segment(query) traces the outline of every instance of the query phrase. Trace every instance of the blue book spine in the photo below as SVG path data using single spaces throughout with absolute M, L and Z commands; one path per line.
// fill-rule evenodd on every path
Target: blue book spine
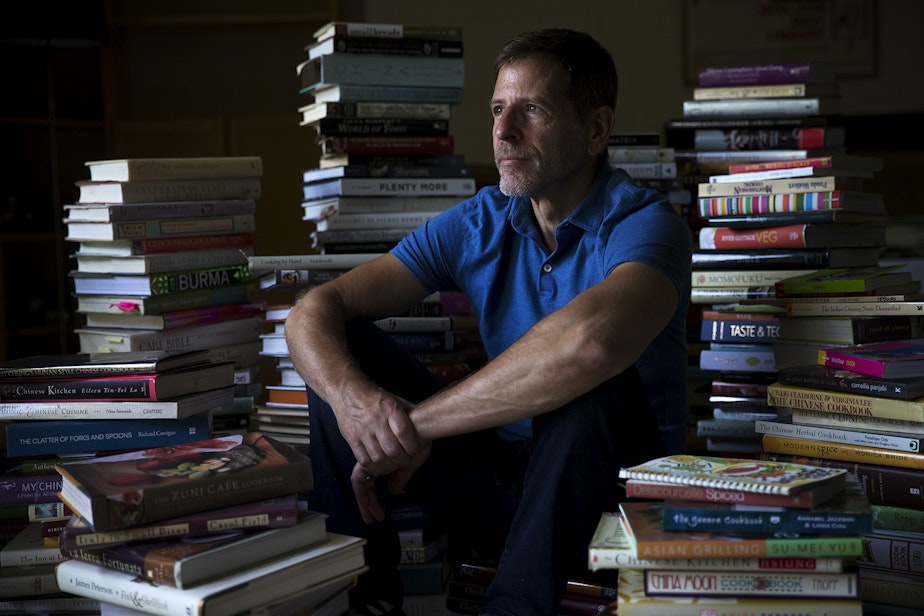
M 197 441 L 209 438 L 211 431 L 211 413 L 207 412 L 180 419 L 73 420 L 26 422 L 12 422 L 6 426 L 7 456 L 12 457 L 54 454 L 87 453 L 100 451 L 131 450 L 166 446 Z
M 779 336 L 779 327 L 778 323 L 768 322 L 729 320 L 715 320 L 707 319 L 702 321 L 701 328 L 701 341 L 728 342 L 771 342 Z
M 319 56 L 300 69 L 305 72 L 303 82 L 308 87 L 330 84 L 409 86 L 420 86 L 462 88 L 464 81 L 464 58 L 415 56 L 399 56 L 384 54 L 365 54 L 334 53 Z

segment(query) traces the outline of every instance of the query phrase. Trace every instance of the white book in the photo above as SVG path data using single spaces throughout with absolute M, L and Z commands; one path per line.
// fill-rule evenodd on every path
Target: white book
M 350 269 L 379 257 L 385 253 L 347 253 L 345 254 L 314 254 L 292 255 L 252 255 L 247 257 L 247 262 L 251 271 L 269 271 L 285 269 L 319 269 L 323 270 L 336 269 Z
M 818 167 L 806 166 L 804 167 L 796 167 L 730 174 L 713 175 L 709 177 L 709 183 L 745 182 L 792 178 L 826 176 L 859 178 L 864 179 L 873 177 L 873 171 L 861 169 L 846 169 L 827 167 Z
M 78 272 L 108 274 L 122 273 L 127 274 L 146 274 L 220 267 L 221 266 L 241 264 L 247 257 L 253 254 L 254 250 L 252 246 L 240 248 L 220 248 L 212 250 L 197 250 L 145 255 L 114 257 L 94 255 L 84 255 L 79 252 L 74 254 Z
M 118 181 L 196 179 L 243 177 L 260 177 L 263 173 L 262 157 L 256 156 L 244 156 L 236 157 L 180 157 L 158 158 L 130 158 L 88 161 L 84 164 L 89 168 L 91 181 Z
M 342 177 L 303 184 L 303 199 L 308 200 L 340 196 L 360 196 L 381 197 L 396 196 L 400 197 L 417 196 L 450 196 L 467 197 L 476 193 L 475 179 L 470 178 L 382 178 Z
M 81 353 L 115 352 L 120 351 L 179 350 L 189 350 L 230 345 L 257 340 L 262 329 L 262 319 L 248 318 L 224 322 L 160 331 L 120 329 L 80 328 L 75 330 L 79 340 Z
M 155 586 L 131 574 L 72 559 L 63 561 L 57 568 L 57 579 L 61 591 L 139 610 L 143 613 L 166 616 L 232 616 L 309 589 L 357 576 L 366 570 L 362 551 L 363 539 L 328 532 L 328 540 L 314 547 L 289 553 L 279 558 L 188 589 L 179 589 L 163 585 Z
M 337 214 L 364 214 L 398 212 L 413 212 L 445 210 L 459 203 L 460 199 L 456 197 L 343 197 L 343 196 L 302 202 L 303 214 L 303 220 L 317 220 Z

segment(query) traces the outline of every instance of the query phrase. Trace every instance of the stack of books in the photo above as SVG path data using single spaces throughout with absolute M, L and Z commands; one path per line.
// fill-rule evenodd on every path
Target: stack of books
M 863 553 L 862 535 L 873 528 L 873 512 L 857 479 L 842 469 L 748 459 L 674 454 L 619 471 L 631 500 L 621 503 L 619 512 L 604 512 L 588 550 L 589 569 L 619 569 L 617 609 L 620 616 L 663 616 L 711 613 L 780 613 L 858 615 L 863 613 L 855 559 Z
M 700 329 L 699 369 L 715 375 L 721 385 L 708 393 L 710 409 L 739 404 L 771 418 L 777 412 L 759 400 L 780 366 L 775 351 L 785 329 L 779 326 L 784 307 L 775 302 L 783 279 L 812 274 L 821 269 L 876 266 L 885 237 L 886 213 L 882 195 L 863 191 L 863 182 L 883 166 L 880 159 L 845 154 L 845 129 L 837 121 L 838 85 L 830 66 L 808 62 L 788 64 L 704 67 L 693 99 L 683 102 L 684 119 L 668 123 L 667 136 L 689 181 L 695 178 L 697 242 L 693 257 L 692 304 L 703 312 L 693 319 Z M 740 436 L 733 437 L 735 424 L 718 424 L 711 417 L 697 423 L 698 436 L 705 437 L 707 450 L 735 455 L 761 451 L 752 425 L 738 424 Z M 733 400 L 724 392 L 729 384 L 755 395 Z M 761 416 L 737 416 L 750 421 Z
M 262 158 L 253 156 L 221 157 L 137 158 L 87 161 L 90 179 L 78 182 L 79 201 L 64 206 L 66 239 L 79 245 L 74 255 L 76 267 L 71 274 L 78 312 L 86 322 L 75 330 L 81 353 L 209 349 L 215 361 L 232 361 L 239 372 L 239 404 L 228 411 L 237 414 L 258 387 L 259 337 L 264 303 L 252 300 L 256 290 L 244 257 L 254 253 L 256 199 L 261 195 Z
M 347 610 L 346 593 L 365 569 L 362 539 L 326 532 L 326 516 L 306 509 L 303 496 L 313 485 L 310 460 L 293 449 L 259 433 L 251 432 L 168 448 L 156 448 L 56 465 L 62 481 L 61 496 L 77 514 L 61 534 L 61 551 L 65 558 L 57 567 L 56 580 L 61 591 L 101 602 L 102 613 L 130 607 L 134 613 L 189 616 L 250 613 L 254 609 L 271 613 L 292 613 L 293 608 L 341 613 Z
M 300 109 L 303 125 L 314 130 L 321 152 L 319 167 L 303 172 L 303 219 L 314 222 L 312 248 L 322 252 L 385 252 L 411 231 L 445 209 L 474 194 L 477 186 L 469 174 L 463 155 L 456 154 L 449 126 L 451 106 L 461 102 L 464 73 L 462 34 L 459 27 L 331 22 L 315 32 L 313 40 L 306 48 L 307 58 L 297 66 L 301 94 L 312 101 Z
M 231 362 L 212 363 L 206 350 L 168 354 L 163 352 L 135 353 L 127 352 L 27 357 L 0 363 L 0 417 L 4 422 L 4 469 L 0 479 L 3 506 L 9 510 L 5 518 L 4 546 L 0 550 L 0 561 L 11 587 L 22 594 L 20 601 L 54 588 L 51 566 L 63 559 L 58 543 L 58 535 L 74 514 L 60 498 L 61 481 L 54 464 L 73 458 L 93 458 L 101 453 L 142 448 L 176 447 L 211 436 L 212 411 L 233 400 L 234 372 Z M 20 583 L 31 579 L 38 580 L 32 585 Z
M 921 452 L 924 444 L 924 338 L 821 349 L 816 364 L 781 369 L 778 382 L 768 387 L 768 402 L 791 410 L 791 419 L 779 422 L 759 422 L 757 429 L 762 433 L 766 459 L 844 469 L 858 476 L 875 514 L 874 531 L 863 534 L 864 552 L 859 561 L 862 596 L 870 611 L 889 613 L 883 606 L 917 608 L 924 604 L 924 456 Z
M 637 185 L 656 190 L 664 194 L 668 201 L 682 214 L 689 217 L 689 209 L 692 203 L 692 192 L 678 179 L 674 148 L 662 146 L 661 135 L 657 132 L 643 132 L 641 133 L 615 133 L 610 135 L 607 150 L 609 163 L 615 169 L 621 169 L 627 173 Z

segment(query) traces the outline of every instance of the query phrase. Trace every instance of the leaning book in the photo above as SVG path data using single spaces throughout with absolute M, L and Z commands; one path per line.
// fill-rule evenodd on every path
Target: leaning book
M 290 552 L 278 558 L 231 575 L 187 589 L 157 586 L 135 575 L 72 559 L 61 562 L 56 571 L 58 584 L 62 591 L 136 610 L 142 613 L 166 616 L 229 616 L 246 613 L 253 609 L 307 589 L 342 579 L 348 580 L 366 571 L 362 549 L 365 540 L 350 536 L 328 533 L 327 540 L 312 548 Z
M 88 460 L 59 464 L 55 467 L 62 477 L 61 499 L 98 531 L 108 531 L 131 527 L 214 508 L 308 490 L 314 486 L 310 460 L 293 448 L 256 432 L 249 432 L 174 446 L 136 451 Z
M 825 483 L 838 483 L 842 488 L 846 486 L 846 474 L 843 470 L 803 465 L 738 458 L 730 458 L 696 455 L 678 454 L 659 458 L 634 466 L 620 469 L 619 478 L 724 489 L 735 489 L 748 492 L 779 494 L 789 494 Z

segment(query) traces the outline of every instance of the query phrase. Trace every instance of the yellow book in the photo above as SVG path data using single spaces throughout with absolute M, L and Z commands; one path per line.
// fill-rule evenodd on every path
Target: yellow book
M 858 462 L 888 466 L 924 470 L 924 454 L 899 451 L 884 448 L 788 437 L 765 434 L 762 441 L 765 452 L 814 457 L 852 462 Z

